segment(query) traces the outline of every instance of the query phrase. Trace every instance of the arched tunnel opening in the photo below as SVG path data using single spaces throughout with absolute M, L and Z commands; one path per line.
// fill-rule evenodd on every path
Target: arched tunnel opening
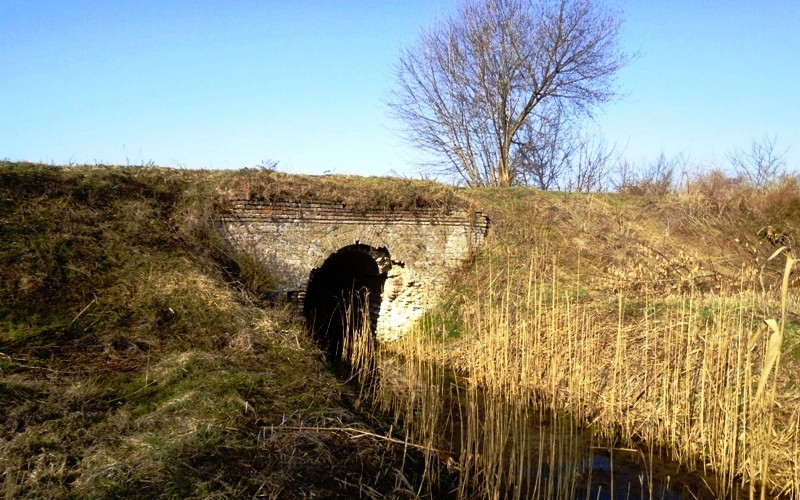
M 385 248 L 378 249 L 362 244 L 355 244 L 341 249 L 327 258 L 323 264 L 311 272 L 304 302 L 304 314 L 314 339 L 327 354 L 333 363 L 337 365 L 347 364 L 347 360 L 343 360 L 343 351 L 356 333 L 369 332 L 369 342 L 375 342 L 374 334 L 380 310 L 381 296 L 388 268 L 392 265 Z

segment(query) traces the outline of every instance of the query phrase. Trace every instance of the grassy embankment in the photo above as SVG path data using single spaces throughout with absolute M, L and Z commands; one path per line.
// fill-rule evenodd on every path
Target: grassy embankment
M 470 203 L 490 213 L 494 230 L 470 271 L 458 277 L 440 309 L 427 317 L 422 333 L 388 348 L 403 355 L 421 376 L 432 377 L 430 358 L 453 365 L 481 387 L 518 403 L 458 418 L 474 422 L 462 435 L 460 492 L 491 495 L 530 471 L 522 452 L 487 454 L 533 439 L 522 426 L 529 402 L 567 412 L 624 445 L 638 439 L 665 446 L 688 466 L 705 465 L 721 473 L 720 495 L 732 490 L 735 480 L 763 480 L 775 490 L 797 497 L 800 481 L 797 306 L 794 275 L 783 284 L 785 253 L 768 258 L 798 232 L 800 196 L 791 182 L 764 193 L 718 181 L 695 184 L 695 192 L 677 197 L 545 194 L 526 189 L 457 191 L 433 184 L 358 178 L 282 176 L 269 172 L 206 173 L 143 169 L 68 169 L 6 164 L 1 166 L 2 240 L 0 251 L 3 286 L 1 354 L 4 488 L 8 496 L 156 493 L 178 496 L 372 492 L 416 488 L 420 473 L 451 457 L 403 455 L 403 449 L 369 433 L 363 415 L 345 402 L 355 398 L 330 375 L 290 314 L 258 300 L 269 287 L 269 275 L 244 256 L 230 255 L 208 229 L 214 203 L 236 194 L 263 199 L 333 199 L 365 210 Z M 440 396 L 412 380 L 381 377 L 390 387 L 383 401 L 404 414 L 419 416 L 409 437 L 424 449 L 437 447 L 438 409 L 424 405 Z M 488 433 L 474 433 L 477 418 L 491 423 Z M 782 356 L 772 360 L 766 354 L 780 343 Z M 568 453 L 560 442 L 545 453 Z M 547 483 L 533 490 L 550 496 Z
M 494 232 L 470 272 L 460 276 L 443 306 L 427 318 L 427 334 L 445 340 L 443 348 L 415 338 L 396 350 L 443 359 L 468 375 L 469 382 L 507 401 L 529 403 L 571 415 L 623 449 L 643 442 L 665 447 L 672 459 L 717 473 L 720 481 L 708 493 L 728 497 L 743 480 L 755 496 L 768 492 L 800 498 L 800 316 L 794 260 L 793 241 L 800 226 L 800 190 L 793 179 L 761 192 L 714 176 L 697 181 L 688 194 L 667 197 L 542 193 L 524 189 L 469 191 L 465 196 L 488 212 L 494 221 Z M 466 471 L 496 490 L 527 477 L 530 460 L 520 460 L 530 439 L 519 411 L 507 406 L 490 411 L 492 432 L 463 443 L 475 453 L 461 458 Z
M 63 168 L 26 164 L 0 163 L 0 489 L 5 498 L 32 497 L 138 496 L 203 497 L 346 495 L 419 489 L 421 461 L 413 449 L 386 440 L 380 424 L 353 407 L 353 393 L 331 374 L 290 309 L 263 301 L 271 286 L 271 275 L 245 255 L 235 255 L 215 235 L 211 221 L 228 196 L 245 195 L 258 186 L 258 196 L 298 199 L 339 197 L 365 209 L 388 203 L 422 203 L 407 194 L 409 189 L 429 202 L 447 201 L 448 190 L 432 184 L 334 178 L 324 181 L 294 176 L 291 182 L 266 172 L 204 172 L 146 168 L 93 167 Z

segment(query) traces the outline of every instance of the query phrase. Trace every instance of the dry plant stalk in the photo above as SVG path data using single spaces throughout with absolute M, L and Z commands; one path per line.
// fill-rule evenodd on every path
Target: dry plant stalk
M 762 484 L 762 497 L 768 489 L 800 496 L 796 475 L 798 429 L 784 418 L 798 412 L 796 407 L 786 408 L 778 389 L 781 344 L 785 327 L 789 277 L 796 260 L 784 248 L 772 257 L 787 256 L 780 304 L 781 320 L 759 320 L 754 312 L 774 305 L 758 294 L 745 290 L 726 296 L 701 296 L 691 293 L 657 299 L 616 297 L 616 318 L 597 310 L 597 305 L 581 303 L 557 282 L 555 266 L 548 275 L 540 274 L 541 265 L 532 261 L 527 292 L 521 295 L 509 279 L 501 289 L 489 289 L 465 311 L 471 333 L 463 364 L 472 379 L 487 391 L 521 401 L 538 401 L 546 408 L 568 412 L 581 421 L 590 422 L 599 433 L 631 443 L 641 441 L 670 449 L 674 458 L 692 468 L 697 461 L 721 477 L 719 495 L 724 496 L 735 489 L 740 479 L 753 486 Z M 519 275 L 509 269 L 491 270 L 487 271 L 495 280 L 500 273 Z M 776 413 L 782 411 L 781 425 L 776 425 Z M 759 321 L 767 327 L 758 330 Z
M 641 442 L 664 447 L 689 470 L 700 464 L 719 478 L 714 493 L 722 498 L 739 492 L 743 481 L 754 495 L 760 486 L 762 499 L 770 491 L 800 498 L 799 399 L 788 399 L 778 391 L 781 348 L 789 300 L 788 277 L 796 262 L 792 253 L 784 252 L 786 263 L 780 303 L 780 321 L 759 319 L 756 312 L 778 304 L 746 289 L 723 296 L 702 296 L 692 293 L 661 298 L 616 296 L 613 311 L 604 315 L 595 303 L 577 301 L 577 295 L 559 284 L 556 262 L 531 261 L 525 288 L 504 278 L 513 274 L 510 267 L 487 270 L 492 283 L 502 283 L 465 306 L 465 322 L 470 332 L 460 348 L 458 367 L 465 375 L 451 375 L 436 361 L 451 358 L 445 330 L 418 332 L 376 351 L 369 331 L 353 337 L 346 351 L 353 365 L 368 370 L 363 395 L 394 415 L 398 425 L 406 428 L 406 440 L 426 452 L 426 475 L 435 482 L 440 465 L 457 466 L 460 473 L 459 496 L 573 498 L 581 477 L 577 422 L 587 422 L 600 438 L 615 439 L 625 447 Z M 534 415 L 546 415 L 552 433 L 533 432 L 530 422 Z M 642 491 L 653 492 L 652 475 L 642 479 Z M 562 470 L 560 478 L 546 470 Z M 566 411 L 572 419 L 556 417 Z M 369 325 L 364 319 L 352 324 Z

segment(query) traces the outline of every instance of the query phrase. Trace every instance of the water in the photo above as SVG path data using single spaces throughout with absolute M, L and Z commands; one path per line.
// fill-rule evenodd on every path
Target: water
M 416 446 L 428 449 L 430 480 L 437 481 L 436 471 L 445 467 L 458 470 L 459 484 L 453 495 L 461 498 L 662 499 L 750 498 L 749 492 L 740 485 L 733 485 L 720 481 L 699 464 L 678 463 L 669 459 L 665 451 L 621 442 L 613 437 L 600 435 L 592 428 L 516 394 L 498 394 L 476 387 L 469 379 L 445 367 L 421 359 L 437 359 L 412 346 L 404 355 L 377 350 L 369 328 L 356 334 L 343 335 L 343 358 L 335 360 L 345 369 L 342 373 L 359 382 L 364 396 L 378 403 L 378 407 L 394 413 L 395 418 L 411 430 L 410 441 Z M 347 322 L 343 330 L 350 331 L 349 324 L 370 324 L 363 322 Z
M 599 436 L 566 416 L 537 408 L 530 402 L 520 402 L 504 395 L 498 397 L 471 386 L 468 380 L 448 370 L 424 364 L 406 365 L 404 372 L 394 363 L 390 370 L 381 370 L 382 377 L 396 380 L 383 380 L 381 385 L 391 391 L 395 407 L 409 426 L 415 429 L 414 440 L 441 451 L 432 458 L 440 461 L 446 456 L 448 466 L 458 467 L 460 475 L 459 497 L 480 498 L 671 499 L 748 498 L 747 492 L 739 486 L 733 488 L 719 483 L 714 476 L 692 467 L 669 460 L 664 452 L 620 443 Z

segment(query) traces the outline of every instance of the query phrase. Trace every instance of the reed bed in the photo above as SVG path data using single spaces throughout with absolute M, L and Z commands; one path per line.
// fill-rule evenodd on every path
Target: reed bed
M 800 497 L 800 392 L 792 379 L 796 359 L 782 371 L 781 351 L 796 346 L 798 338 L 786 336 L 797 300 L 789 294 L 788 280 L 796 261 L 785 248 L 773 256 L 786 259 L 783 287 L 777 297 L 754 291 L 750 286 L 719 296 L 692 292 L 663 296 L 626 297 L 622 292 L 603 302 L 589 300 L 559 281 L 556 262 L 544 262 L 536 255 L 529 264 L 525 286 L 506 278 L 521 273 L 508 267 L 486 270 L 493 284 L 462 307 L 467 332 L 454 348 L 443 325 L 425 327 L 386 347 L 376 350 L 370 332 L 352 336 L 362 344 L 344 349 L 361 369 L 362 397 L 393 416 L 406 441 L 425 451 L 427 480 L 435 482 L 442 467 L 457 468 L 460 482 L 454 493 L 461 498 L 573 498 L 615 488 L 614 474 L 592 487 L 591 452 L 598 443 L 587 443 L 583 427 L 589 427 L 602 446 L 639 454 L 646 464 L 653 462 L 652 449 L 659 449 L 687 470 L 698 469 L 717 478 L 704 493 L 722 498 Z M 644 473 L 637 484 L 616 484 L 617 494 L 655 498 L 665 490 Z
M 743 482 L 749 485 L 751 497 L 775 493 L 800 498 L 798 478 L 798 419 L 800 396 L 789 372 L 781 372 L 781 347 L 798 339 L 786 339 L 787 313 L 797 301 L 789 295 L 788 280 L 796 262 L 791 252 L 783 248 L 772 256 L 782 256 L 786 262 L 782 288 L 777 299 L 747 288 L 725 295 L 703 295 L 693 292 L 663 297 L 626 298 L 621 292 L 604 304 L 587 300 L 558 283 L 557 265 L 546 266 L 535 256 L 529 264 L 527 287 L 501 276 L 512 272 L 507 268 L 489 269 L 490 280 L 503 286 L 485 289 L 464 310 L 469 333 L 458 355 L 458 364 L 480 388 L 516 401 L 529 401 L 552 411 L 565 411 L 581 422 L 586 422 L 600 435 L 631 445 L 642 443 L 666 448 L 673 459 L 690 468 L 700 467 L 720 477 L 715 494 L 728 498 Z
M 592 443 L 572 418 L 561 413 L 537 411 L 528 399 L 500 396 L 487 391 L 466 374 L 459 374 L 439 362 L 448 354 L 444 339 L 432 337 L 421 330 L 377 351 L 366 312 L 355 307 L 344 305 L 344 323 L 348 329 L 343 350 L 343 360 L 352 379 L 360 386 L 359 404 L 372 406 L 380 415 L 389 415 L 394 422 L 393 428 L 408 448 L 422 451 L 424 456 L 424 480 L 416 494 L 430 497 L 436 484 L 441 494 L 442 472 L 457 473 L 458 483 L 452 485 L 450 495 L 461 498 L 575 498 L 579 491 L 586 491 L 587 498 L 603 491 L 604 486 L 592 489 L 591 477 Z M 353 318 L 352 314 L 364 314 L 360 319 Z M 610 488 L 613 493 L 613 479 Z

